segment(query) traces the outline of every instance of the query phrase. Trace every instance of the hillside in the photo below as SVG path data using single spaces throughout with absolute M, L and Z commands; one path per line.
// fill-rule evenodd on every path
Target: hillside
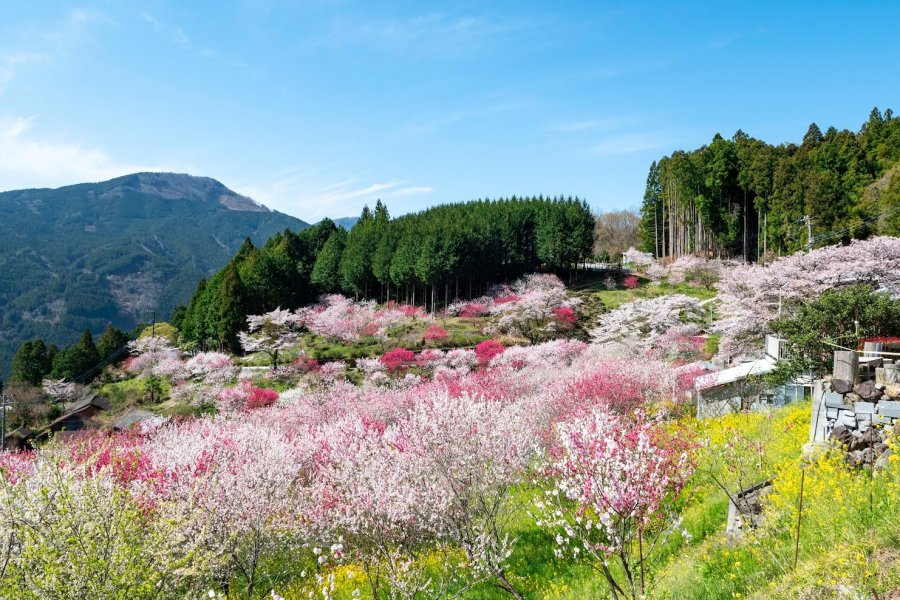
M 306 222 L 268 209 L 209 178 L 167 173 L 138 173 L 99 183 L 86 183 L 55 189 L 27 189 L 0 193 L 0 336 L 0 379 L 8 374 L 11 357 L 22 341 L 37 337 L 59 345 L 73 343 L 86 326 L 97 333 L 108 323 L 127 330 L 142 320 L 148 320 L 154 308 L 165 318 L 177 304 L 188 300 L 199 278 L 212 274 L 230 259 L 246 237 L 261 243 L 279 230 L 306 228 Z

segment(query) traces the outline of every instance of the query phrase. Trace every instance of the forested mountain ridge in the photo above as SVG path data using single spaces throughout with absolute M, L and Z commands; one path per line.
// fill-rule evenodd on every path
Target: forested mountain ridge
M 875 233 L 892 236 L 900 233 L 900 181 L 894 168 L 900 161 L 900 121 L 889 108 L 883 113 L 875 108 L 858 132 L 830 127 L 824 132 L 813 122 L 800 143 L 772 145 L 739 131 L 729 140 L 717 134 L 709 144 L 693 151 L 677 151 L 651 164 L 642 209 L 641 235 L 643 249 L 658 256 L 678 256 L 695 252 L 756 260 L 767 251 L 782 254 L 793 252 L 806 246 L 811 230 L 814 246 L 855 238 L 863 238 Z
M 27 189 L 0 193 L 0 380 L 7 376 L 12 354 L 23 341 L 37 337 L 58 345 L 74 343 L 86 327 L 98 334 L 108 323 L 125 330 L 150 317 L 153 309 L 163 318 L 179 303 L 188 300 L 199 278 L 212 274 L 230 259 L 247 237 L 260 243 L 284 228 L 301 229 L 308 225 L 296 218 L 270 210 L 208 178 L 168 173 L 138 173 L 99 183 L 86 183 L 55 189 Z

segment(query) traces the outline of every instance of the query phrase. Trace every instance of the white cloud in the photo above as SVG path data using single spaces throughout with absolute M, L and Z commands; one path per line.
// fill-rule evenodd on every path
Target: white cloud
M 58 139 L 41 139 L 31 134 L 34 118 L 0 117 L 0 177 L 6 189 L 56 186 L 91 181 L 100 181 L 137 171 L 160 170 L 174 170 L 158 167 L 117 162 L 100 148 L 86 146 L 82 143 Z

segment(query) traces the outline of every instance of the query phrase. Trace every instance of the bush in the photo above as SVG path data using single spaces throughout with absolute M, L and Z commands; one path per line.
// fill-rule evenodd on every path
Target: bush
M 432 323 L 424 333 L 424 339 L 427 341 L 432 341 L 443 340 L 449 337 L 448 332 L 442 327 Z
M 415 354 L 404 348 L 397 348 L 386 353 L 380 358 L 381 362 L 385 367 L 387 371 L 392 373 L 410 365 L 415 361 Z
M 475 348 L 475 353 L 481 364 L 486 364 L 493 358 L 501 354 L 505 351 L 505 347 L 499 342 L 495 340 L 487 340 L 478 344 Z

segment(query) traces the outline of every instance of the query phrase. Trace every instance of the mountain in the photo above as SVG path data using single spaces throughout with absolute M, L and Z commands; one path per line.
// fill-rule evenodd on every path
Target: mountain
M 8 375 L 12 356 L 21 342 L 38 337 L 58 345 L 72 344 L 86 327 L 98 334 L 109 322 L 125 331 L 150 318 L 155 309 L 157 318 L 166 319 L 176 305 L 188 301 L 200 278 L 213 274 L 231 258 L 247 236 L 258 245 L 280 230 L 305 228 L 309 224 L 290 216 L 271 210 L 209 178 L 169 173 L 137 173 L 98 183 L 86 183 L 54 189 L 30 189 L 0 193 L 0 380 Z
M 342 228 L 348 231 L 359 221 L 359 217 L 344 217 L 335 219 L 333 221 L 337 226 Z

